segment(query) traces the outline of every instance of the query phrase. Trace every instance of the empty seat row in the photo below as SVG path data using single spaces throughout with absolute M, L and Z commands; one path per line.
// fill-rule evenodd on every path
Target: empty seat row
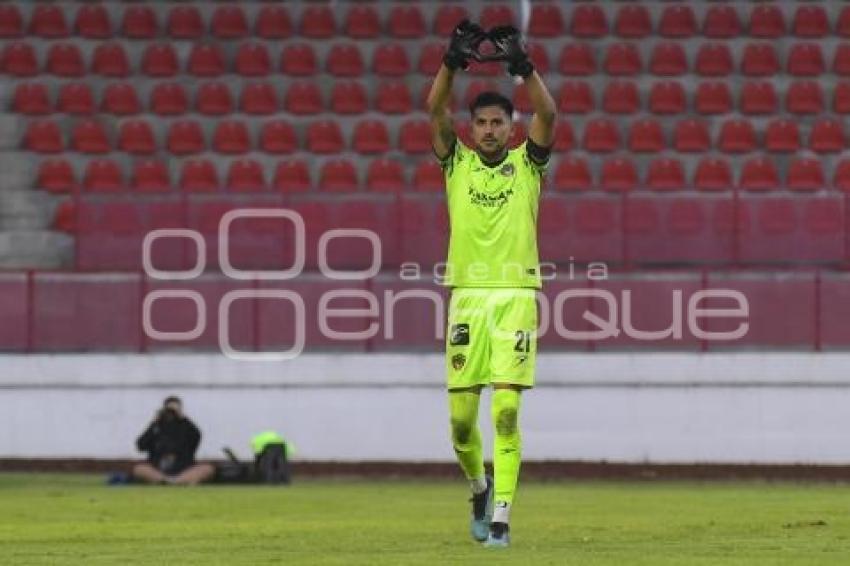
M 370 160 L 362 179 L 354 162 L 347 159 L 329 159 L 317 168 L 317 176 L 313 177 L 310 172 L 311 168 L 306 160 L 298 158 L 277 162 L 272 171 L 267 171 L 263 164 L 254 159 L 236 159 L 220 175 L 215 163 L 205 158 L 188 159 L 182 163 L 179 175 L 173 180 L 166 162 L 154 159 L 144 159 L 134 162 L 131 171 L 126 171 L 118 161 L 107 159 L 93 159 L 86 164 L 79 181 L 69 160 L 62 158 L 44 160 L 39 166 L 37 181 L 38 187 L 57 193 L 71 192 L 79 188 L 88 192 L 115 192 L 127 189 L 147 193 L 169 192 L 174 188 L 189 192 L 218 192 L 223 189 L 238 192 L 250 192 L 270 189 L 287 192 L 303 192 L 315 187 L 323 191 L 340 192 L 357 191 L 360 187 L 377 192 L 395 192 L 409 187 L 417 191 L 442 191 L 444 186 L 443 174 L 435 160 L 427 158 L 416 163 L 409 175 L 401 161 L 378 158 Z
M 600 5 L 577 3 L 564 10 L 558 3 L 541 2 L 532 4 L 527 33 L 534 37 L 557 37 L 567 33 L 578 37 L 595 38 L 612 32 L 622 37 L 639 38 L 655 33 L 665 37 L 690 37 L 700 33 L 709 37 L 726 38 L 746 34 L 756 37 L 776 38 L 789 33 L 799 37 L 823 37 L 833 33 L 850 37 L 850 10 L 843 8 L 832 23 L 825 6 L 818 4 L 796 6 L 789 24 L 780 6 L 773 4 L 754 5 L 748 18 L 733 5 L 709 5 L 700 23 L 692 6 L 680 3 L 663 7 L 654 26 L 650 10 L 641 4 L 631 3 L 617 7 L 611 27 L 605 12 Z M 477 16 L 459 5 L 443 5 L 438 8 L 432 24 L 428 25 L 425 13 L 416 5 L 397 5 L 390 7 L 384 23 L 380 12 L 374 5 L 350 5 L 344 16 L 337 18 L 334 7 L 324 5 L 306 6 L 297 17 L 283 6 L 261 6 L 251 24 L 251 17 L 238 5 L 220 6 L 213 10 L 208 32 L 221 39 L 241 38 L 252 34 L 272 38 L 288 37 L 294 33 L 313 38 L 328 38 L 340 33 L 359 38 L 377 37 L 384 32 L 399 38 L 421 38 L 431 29 L 437 35 L 446 36 L 460 19 L 471 16 L 487 29 L 500 24 L 516 24 L 518 19 L 511 6 L 503 4 L 485 5 Z M 20 10 L 13 4 L 0 7 L 0 37 L 16 37 L 26 32 L 43 37 L 65 37 L 73 33 L 92 38 L 110 37 L 115 33 L 109 12 L 100 5 L 82 5 L 69 26 L 65 11 L 58 6 L 42 5 L 35 6 L 27 26 Z M 160 25 L 164 19 L 164 32 L 175 38 L 196 39 L 207 32 L 202 13 L 195 5 L 171 7 L 166 16 L 149 6 L 130 6 L 124 9 L 117 32 L 129 38 L 151 38 L 162 32 Z
M 622 192 L 642 188 L 658 191 L 666 191 L 690 188 L 706 191 L 730 190 L 737 187 L 749 191 L 767 191 L 786 188 L 795 191 L 815 191 L 829 187 L 830 183 L 821 160 L 809 157 L 797 157 L 792 159 L 783 178 L 776 163 L 771 159 L 762 155 L 747 158 L 739 165 L 737 179 L 733 173 L 734 168 L 727 160 L 713 156 L 707 156 L 699 160 L 690 177 L 686 173 L 687 167 L 682 161 L 668 156 L 656 158 L 650 161 L 644 175 L 639 175 L 638 166 L 631 157 L 617 156 L 606 159 L 594 174 L 594 170 L 586 158 L 570 155 L 562 158 L 554 165 L 550 183 L 558 190 L 583 191 L 596 187 L 606 191 Z M 844 158 L 834 168 L 830 185 L 843 191 L 850 191 L 850 159 Z
M 119 115 L 137 114 L 146 110 L 158 115 L 175 115 L 193 111 L 208 115 L 220 115 L 241 112 L 260 115 L 276 113 L 282 110 L 296 115 L 309 115 L 329 111 L 341 114 L 359 114 L 373 109 L 386 114 L 406 114 L 423 107 L 431 84 L 424 84 L 416 101 L 406 83 L 398 80 L 385 80 L 376 85 L 371 104 L 365 83 L 354 80 L 340 80 L 333 83 L 327 104 L 318 85 L 314 81 L 298 80 L 289 83 L 284 92 L 279 93 L 275 86 L 267 82 L 248 82 L 243 84 L 238 95 L 227 82 L 215 81 L 200 83 L 194 89 L 178 82 L 158 82 L 150 89 L 146 106 L 142 106 L 140 94 L 134 84 L 118 82 L 106 85 L 99 100 L 91 85 L 86 82 L 68 82 L 59 87 L 54 105 L 47 84 L 37 82 L 20 82 L 14 89 L 11 106 L 12 111 L 29 115 L 43 115 L 55 112 L 86 115 L 100 112 Z
M 330 154 L 345 151 L 348 146 L 342 128 L 335 120 L 317 120 L 306 126 L 303 143 L 299 143 L 298 136 L 291 122 L 278 119 L 265 121 L 252 127 L 240 120 L 224 119 L 217 122 L 208 136 L 198 120 L 179 119 L 170 123 L 162 141 L 158 141 L 154 126 L 145 119 L 128 119 L 119 124 L 114 141 L 107 127 L 100 121 L 85 118 L 71 128 L 68 144 L 59 123 L 51 120 L 35 120 L 30 122 L 24 135 L 23 146 L 27 150 L 43 153 L 56 153 L 68 150 L 94 154 L 107 153 L 114 150 L 135 154 L 150 154 L 164 150 L 176 155 L 190 155 L 210 149 L 219 153 L 234 154 L 246 153 L 256 148 L 268 153 L 290 153 L 302 148 L 317 154 Z M 364 119 L 354 124 L 350 146 L 354 151 L 364 154 L 385 153 L 397 147 L 408 154 L 431 152 L 431 130 L 427 120 L 408 119 L 398 128 L 398 142 L 394 146 L 388 126 L 380 120 Z M 513 148 L 525 140 L 526 132 L 523 124 L 517 124 L 509 141 Z M 458 125 L 459 135 L 468 143 L 470 134 L 469 122 L 463 122 Z
M 567 151 L 579 147 L 592 153 L 606 153 L 625 148 L 633 152 L 658 152 L 669 148 L 682 153 L 698 153 L 716 149 L 725 153 L 748 153 L 762 148 L 772 152 L 795 152 L 805 147 L 819 153 L 838 152 L 844 150 L 847 144 L 844 128 L 840 121 L 832 118 L 817 118 L 805 134 L 801 132 L 798 121 L 785 118 L 772 118 L 758 127 L 751 120 L 734 118 L 727 119 L 714 128 L 716 133 L 713 137 L 709 125 L 705 120 L 690 118 L 679 120 L 665 131 L 661 122 L 654 119 L 638 119 L 627 125 L 610 118 L 595 118 L 585 122 L 578 144 L 574 126 L 569 120 L 561 120 L 556 126 L 554 151 Z

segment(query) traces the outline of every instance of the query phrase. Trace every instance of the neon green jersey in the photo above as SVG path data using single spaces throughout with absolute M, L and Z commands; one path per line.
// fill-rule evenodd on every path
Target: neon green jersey
M 502 287 L 541 288 L 537 242 L 538 203 L 542 178 L 548 164 L 537 164 L 528 157 L 525 143 L 510 151 L 502 162 L 492 168 L 485 164 L 477 153 L 457 139 L 453 151 L 441 164 L 445 176 L 450 227 L 450 240 L 445 285 L 453 287 Z

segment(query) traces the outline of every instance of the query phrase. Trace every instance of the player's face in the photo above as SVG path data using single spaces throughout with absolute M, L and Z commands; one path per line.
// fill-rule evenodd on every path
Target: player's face
M 471 133 L 473 142 L 478 152 L 489 158 L 499 157 L 506 148 L 512 129 L 512 119 L 500 106 L 487 106 L 478 108 L 473 116 Z

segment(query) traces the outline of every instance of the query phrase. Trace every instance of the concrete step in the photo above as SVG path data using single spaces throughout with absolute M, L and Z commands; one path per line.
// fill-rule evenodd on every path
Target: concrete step
M 43 191 L 30 190 L 26 191 L 14 191 L 0 192 L 0 230 L 42 230 L 50 227 L 59 199 Z
M 7 269 L 53 269 L 68 268 L 73 265 L 73 238 L 65 234 L 43 230 L 17 230 L 0 232 L 0 268 Z

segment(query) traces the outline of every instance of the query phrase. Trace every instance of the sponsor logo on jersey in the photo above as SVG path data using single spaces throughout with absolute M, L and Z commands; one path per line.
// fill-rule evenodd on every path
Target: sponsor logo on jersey
M 462 323 L 453 325 L 450 332 L 450 345 L 455 346 L 460 345 L 464 346 L 469 345 L 470 338 L 469 333 L 469 325 L 466 323 Z
M 513 196 L 514 192 L 512 189 L 502 191 L 492 194 L 488 194 L 484 192 L 478 191 L 471 187 L 468 187 L 468 194 L 472 204 L 484 207 L 494 207 L 499 208 L 508 202 L 509 198 Z
M 527 361 L 528 357 L 529 356 L 523 355 L 519 356 L 517 356 L 516 363 L 515 365 L 518 366 L 522 365 L 523 363 Z
M 507 163 L 502 166 L 500 170 L 500 174 L 506 177 L 514 176 L 515 172 L 515 166 L 511 163 Z
M 466 358 L 464 354 L 455 354 L 451 359 L 452 367 L 457 371 L 461 370 L 465 366 Z

